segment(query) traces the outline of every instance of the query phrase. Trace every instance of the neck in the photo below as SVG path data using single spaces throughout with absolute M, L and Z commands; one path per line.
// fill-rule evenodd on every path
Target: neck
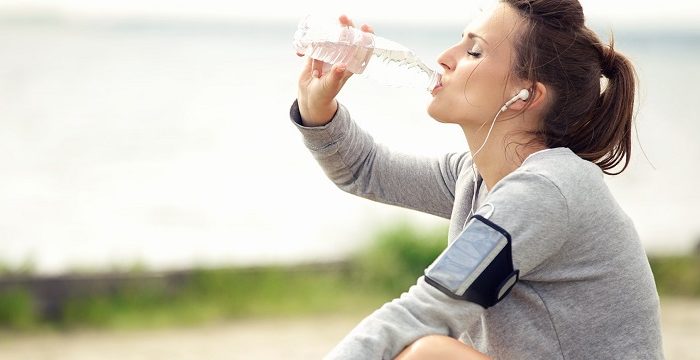
M 516 118 L 505 121 L 497 121 L 485 145 L 482 146 L 487 135 L 491 122 L 486 123 L 483 127 L 478 126 L 474 127 L 462 126 L 466 138 L 471 152 L 474 156 L 474 163 L 487 188 L 492 189 L 503 178 L 518 168 L 530 154 L 546 148 L 542 143 L 532 141 L 532 135 L 527 134 L 523 129 L 514 129 L 511 122 L 521 120 Z

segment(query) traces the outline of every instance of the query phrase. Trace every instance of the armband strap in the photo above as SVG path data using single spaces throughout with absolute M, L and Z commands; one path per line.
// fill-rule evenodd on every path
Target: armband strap
M 425 271 L 425 278 L 426 282 L 452 298 L 466 300 L 480 305 L 485 308 L 495 305 L 509 293 L 519 278 L 519 271 L 514 269 L 512 258 L 511 236 L 507 231 L 489 220 L 479 215 L 474 215 L 463 231 L 440 255 Z

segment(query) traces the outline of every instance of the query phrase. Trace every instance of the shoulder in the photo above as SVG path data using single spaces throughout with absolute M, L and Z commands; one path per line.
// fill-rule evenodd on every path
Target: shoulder
M 502 179 L 494 188 L 491 195 L 511 203 L 510 206 L 521 207 L 535 211 L 565 211 L 568 216 L 577 216 L 570 213 L 575 209 L 591 209 L 613 200 L 604 180 L 602 172 L 598 166 L 579 157 L 567 148 L 554 148 L 535 153 L 526 159 L 520 167 Z
M 549 209 L 568 213 L 569 203 L 576 202 L 579 196 L 587 191 L 604 185 L 602 173 L 596 165 L 582 159 L 567 148 L 557 148 L 541 151 L 533 154 L 526 159 L 520 167 L 499 181 L 491 191 L 489 197 L 507 202 L 509 206 L 527 209 L 545 211 Z
M 603 174 L 598 166 L 588 161 L 581 158 L 569 149 L 561 147 L 540 151 L 529 156 L 518 169 L 511 174 L 515 176 L 538 177 L 546 180 L 554 185 L 563 193 L 567 193 L 571 190 L 585 188 L 604 186 Z

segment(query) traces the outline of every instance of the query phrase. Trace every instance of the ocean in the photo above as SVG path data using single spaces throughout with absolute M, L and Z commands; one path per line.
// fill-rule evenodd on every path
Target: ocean
M 0 24 L 0 159 L 0 262 L 10 267 L 29 266 L 41 273 L 122 269 L 137 265 L 152 269 L 324 261 L 337 260 L 366 245 L 379 230 L 405 220 L 425 229 L 447 224 L 445 219 L 363 200 L 341 192 L 329 182 L 305 148 L 287 113 L 296 95 L 296 80 L 303 64 L 291 46 L 295 23 L 254 21 L 103 20 L 47 18 L 1 19 Z M 698 186 L 700 143 L 696 140 L 700 117 L 694 107 L 700 76 L 696 66 L 700 51 L 700 31 L 615 30 L 617 48 L 635 62 L 641 82 L 637 121 L 637 134 L 631 166 L 623 175 L 606 178 L 614 194 L 635 223 L 649 253 L 690 251 L 700 242 L 700 193 Z M 439 124 L 425 113 L 430 94 L 418 90 L 385 87 L 359 77 L 351 79 L 338 99 L 350 109 L 357 122 L 373 134 L 376 140 L 399 151 L 434 154 L 468 149 L 459 127 Z M 461 38 L 462 25 L 421 25 L 375 24 L 377 33 L 410 47 L 430 65 L 441 51 Z M 607 39 L 607 28 L 599 33 Z

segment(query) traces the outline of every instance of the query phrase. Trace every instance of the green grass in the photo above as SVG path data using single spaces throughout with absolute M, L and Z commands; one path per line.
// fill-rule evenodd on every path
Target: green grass
M 398 296 L 416 281 L 423 271 L 444 248 L 447 230 L 444 226 L 424 232 L 405 224 L 399 224 L 380 233 L 370 247 L 354 255 L 345 263 L 335 265 L 286 267 L 195 269 L 175 285 L 164 282 L 147 282 L 136 278 L 109 290 L 94 291 L 89 295 L 73 298 L 66 302 L 54 318 L 42 318 L 36 311 L 37 300 L 26 289 L 13 288 L 0 293 L 0 329 L 29 330 L 48 327 L 67 328 L 91 327 L 104 328 L 138 328 L 202 323 L 238 318 L 298 316 L 327 313 L 365 313 Z M 700 297 L 700 254 L 682 256 L 651 257 L 650 262 L 661 296 Z M 129 273 L 144 274 L 143 268 Z
M 197 269 L 183 286 L 174 289 L 126 287 L 111 295 L 98 294 L 93 296 L 74 299 L 66 304 L 57 325 L 64 327 L 77 327 L 82 326 L 120 328 L 160 326 L 179 324 L 193 324 L 224 319 L 270 316 L 295 316 L 309 314 L 340 312 L 357 312 L 381 304 L 385 298 L 381 293 L 368 291 L 350 281 L 352 276 L 341 269 L 328 269 L 321 273 L 315 270 L 277 267 L 243 270 L 234 268 L 216 269 Z

